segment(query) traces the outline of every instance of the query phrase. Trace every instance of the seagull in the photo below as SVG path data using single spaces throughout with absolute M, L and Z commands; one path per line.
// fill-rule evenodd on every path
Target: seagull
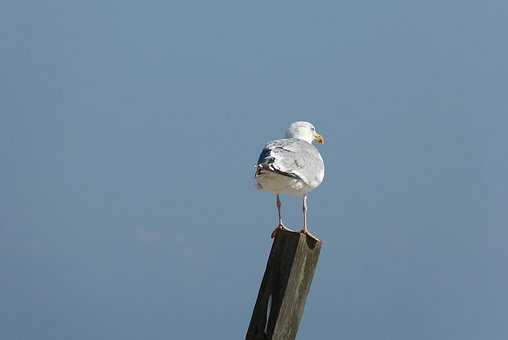
M 312 143 L 324 144 L 324 137 L 319 134 L 311 123 L 303 121 L 298 121 L 291 124 L 286 132 L 285 138 L 274 140 L 265 145 L 259 157 L 256 167 L 255 177 L 258 190 L 272 193 L 276 195 L 276 205 L 278 213 L 278 225 L 272 233 L 271 237 L 274 238 L 278 232 L 283 230 L 292 231 L 284 225 L 282 220 L 280 194 L 303 196 L 303 228 L 300 232 L 318 241 L 320 240 L 309 232 L 307 221 L 307 194 L 320 185 L 324 177 L 324 162 L 318 150 Z

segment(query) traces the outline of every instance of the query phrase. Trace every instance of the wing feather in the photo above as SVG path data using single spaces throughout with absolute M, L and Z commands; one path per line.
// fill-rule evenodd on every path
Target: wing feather
M 258 169 L 263 169 L 275 172 L 286 176 L 298 178 L 305 182 L 305 183 L 314 187 L 320 184 L 324 176 L 324 165 L 321 156 L 315 146 L 302 140 L 292 138 L 287 139 L 282 139 L 273 141 L 267 144 L 263 149 L 258 160 Z

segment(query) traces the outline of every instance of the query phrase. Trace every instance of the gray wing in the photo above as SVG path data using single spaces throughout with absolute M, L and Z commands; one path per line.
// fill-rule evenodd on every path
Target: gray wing
M 319 185 L 322 181 L 324 176 L 324 164 L 322 158 L 317 149 L 314 145 L 298 139 L 291 138 L 289 139 L 282 139 L 273 141 L 267 144 L 262 151 L 258 160 L 258 165 L 264 166 L 268 166 L 274 171 L 287 176 L 299 178 L 312 187 Z

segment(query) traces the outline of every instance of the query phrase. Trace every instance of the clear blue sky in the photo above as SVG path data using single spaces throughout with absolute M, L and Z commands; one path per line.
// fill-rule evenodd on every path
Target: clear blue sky
M 325 181 L 309 198 L 310 228 L 325 241 L 298 339 L 503 340 L 508 339 L 508 175 L 508 1 L 325 1 L 321 2 L 155 1 L 6 1 L 0 7 L 0 339 L 54 339 L 241 339 L 245 334 L 271 243 L 269 236 L 276 222 L 273 196 L 255 191 L 252 168 L 265 141 L 279 137 L 290 122 L 303 119 L 313 122 L 328 140 L 320 149 L 327 165 Z M 301 227 L 301 200 L 283 197 L 288 224 Z

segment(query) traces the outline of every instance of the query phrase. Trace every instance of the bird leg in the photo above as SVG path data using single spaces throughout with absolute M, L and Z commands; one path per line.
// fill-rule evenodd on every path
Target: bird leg
M 271 238 L 275 238 L 275 237 L 279 231 L 293 231 L 285 226 L 282 221 L 281 208 L 281 203 L 280 198 L 278 193 L 276 196 L 276 204 L 278 212 L 278 225 L 273 231 L 271 235 Z
M 305 194 L 303 198 L 303 206 L 304 224 L 303 228 L 300 232 L 310 237 L 319 242 L 320 240 L 315 236 L 308 230 L 307 221 L 307 195 Z

